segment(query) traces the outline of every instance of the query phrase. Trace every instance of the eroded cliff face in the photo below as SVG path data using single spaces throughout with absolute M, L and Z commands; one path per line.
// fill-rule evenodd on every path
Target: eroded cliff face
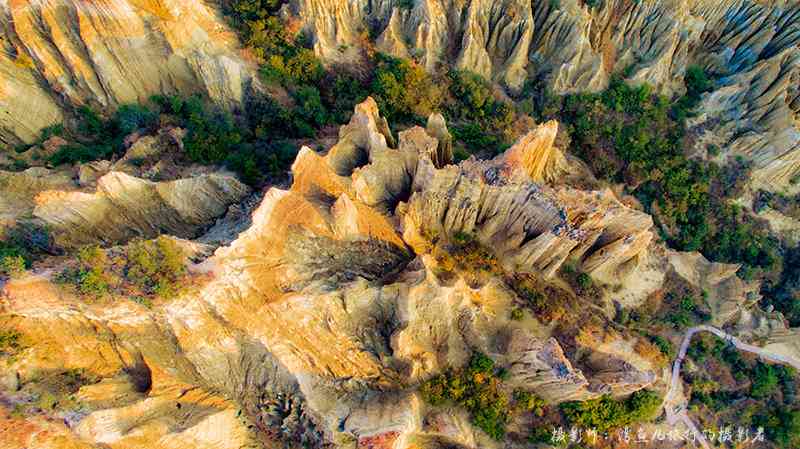
M 249 209 L 247 198 L 252 190 L 227 171 L 188 163 L 183 150 L 184 129 L 166 127 L 151 135 L 132 134 L 126 137 L 127 151 L 115 161 L 101 160 L 83 164 L 46 168 L 46 157 L 66 142 L 55 136 L 39 146 L 35 146 L 22 154 L 34 167 L 18 172 L 0 170 L 0 235 L 19 227 L 32 226 L 45 229 L 54 246 L 69 250 L 88 245 L 110 245 L 123 244 L 135 237 L 154 238 L 163 233 L 183 238 L 196 238 L 209 231 L 203 243 L 220 244 L 234 239 L 229 234 L 240 227 L 239 209 Z
M 508 152 L 490 161 L 469 160 L 453 166 L 447 144 L 437 140 L 449 136 L 443 120 L 433 116 L 427 131 L 419 127 L 400 132 L 396 144 L 374 101 L 369 99 L 357 107 L 351 122 L 341 128 L 338 142 L 324 156 L 304 147 L 293 165 L 293 185 L 287 190 L 271 188 L 253 213 L 251 225 L 232 242 L 192 269 L 194 284 L 174 299 L 161 301 L 148 308 L 123 297 L 89 302 L 53 285 L 51 271 L 34 272 L 3 287 L 1 324 L 22 334 L 23 348 L 13 356 L 0 359 L 4 409 L 27 403 L 43 391 L 61 398 L 58 406 L 4 421 L 7 447 L 214 448 L 268 447 L 279 441 L 297 445 L 349 447 L 499 447 L 499 443 L 473 427 L 462 411 L 426 405 L 417 391 L 420 383 L 447 369 L 464 365 L 474 351 L 484 352 L 509 369 L 509 384 L 543 397 L 550 403 L 664 387 L 669 377 L 662 360 L 643 350 L 643 336 L 602 330 L 608 319 L 599 305 L 584 304 L 564 289 L 557 270 L 568 260 L 602 282 L 608 278 L 625 285 L 613 294 L 636 303 L 663 286 L 666 272 L 680 265 L 688 282 L 699 287 L 729 283 L 725 300 L 743 301 L 747 289 L 734 275 L 736 267 L 695 261 L 671 253 L 653 240 L 650 217 L 619 202 L 611 191 L 583 191 L 561 183 L 536 183 L 559 172 L 559 150 L 552 146 L 555 121 L 536 128 Z M 510 320 L 509 310 L 523 302 L 509 279 L 522 276 L 539 286 L 562 290 L 571 315 L 559 321 L 588 326 L 584 333 L 556 331 L 557 324 L 528 315 L 523 321 Z M 98 196 L 108 182 L 131 177 L 113 172 L 98 180 Z M 469 239 L 469 252 L 447 254 L 447 246 Z M 137 216 L 133 218 L 159 224 L 160 216 Z
M 390 1 L 342 3 L 328 0 L 298 0 L 291 3 L 293 10 L 315 36 L 317 52 L 326 60 L 354 56 L 350 47 L 368 44 L 364 33 L 378 35 L 376 45 L 379 50 L 405 57 L 413 57 L 432 70 L 442 66 L 464 68 L 519 89 L 528 78 L 547 77 L 555 92 L 595 90 L 602 88 L 612 74 L 627 68 L 632 80 L 646 81 L 667 92 L 681 90 L 682 74 L 689 63 L 702 63 L 722 75 L 739 73 L 795 47 L 799 39 L 794 30 L 798 9 L 789 2 L 674 0 L 639 2 L 624 0 L 607 0 L 592 8 L 580 0 L 562 0 L 558 2 L 524 2 L 516 0 L 455 2 L 446 0 L 416 0 L 409 9 Z
M 374 43 L 377 50 L 418 61 L 430 71 L 439 71 L 451 67 L 470 70 L 518 92 L 527 81 L 541 81 L 555 93 L 603 90 L 613 75 L 624 74 L 631 83 L 647 82 L 666 95 L 684 93 L 683 77 L 689 65 L 700 65 L 716 78 L 716 86 L 700 107 L 701 116 L 692 122 L 692 131 L 701 134 L 696 150 L 703 155 L 709 143 L 723 148 L 721 159 L 743 156 L 755 163 L 754 186 L 768 190 L 799 189 L 788 181 L 800 173 L 800 133 L 797 116 L 800 109 L 798 72 L 800 7 L 790 2 L 742 0 L 671 0 L 655 1 L 603 0 L 593 9 L 580 0 L 562 0 L 558 2 L 422 0 L 407 9 L 391 1 L 360 1 L 343 3 L 329 0 L 295 0 L 291 9 L 315 40 L 315 50 L 325 61 L 358 61 L 360 48 L 371 45 L 367 36 L 377 36 Z
M 103 0 L 95 1 L 57 0 L 40 1 L 12 0 L 0 4 L 3 50 L 0 54 L 0 141 L 6 143 L 31 142 L 43 127 L 62 122 L 68 109 L 75 106 L 88 105 L 108 110 L 120 104 L 141 102 L 158 93 L 201 92 L 223 105 L 238 104 L 252 79 L 253 67 L 241 58 L 237 37 L 225 25 L 220 13 L 214 6 L 198 0 L 182 1 Z

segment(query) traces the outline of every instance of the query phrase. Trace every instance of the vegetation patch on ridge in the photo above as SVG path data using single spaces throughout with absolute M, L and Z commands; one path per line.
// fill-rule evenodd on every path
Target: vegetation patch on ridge
M 149 304 L 151 299 L 156 297 L 167 298 L 174 296 L 187 283 L 187 254 L 172 238 L 161 236 L 153 240 L 134 240 L 121 250 L 105 250 L 97 246 L 88 246 L 79 250 L 76 255 L 76 262 L 65 269 L 57 276 L 57 281 L 62 284 L 74 287 L 81 295 L 90 298 L 99 298 L 115 293 L 123 293 L 129 296 L 140 298 L 145 305 Z
M 492 359 L 481 353 L 474 353 L 465 368 L 461 370 L 450 370 L 433 378 L 422 385 L 420 389 L 424 399 L 432 405 L 452 404 L 464 407 L 470 414 L 473 424 L 495 439 L 500 441 L 505 435 L 507 426 L 516 413 L 527 412 L 542 415 L 545 406 L 543 400 L 528 392 L 519 390 L 512 392 L 503 384 L 506 373 L 502 368 L 496 368 L 495 363 Z

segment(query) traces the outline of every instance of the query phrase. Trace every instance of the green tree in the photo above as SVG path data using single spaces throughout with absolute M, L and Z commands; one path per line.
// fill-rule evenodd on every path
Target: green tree
M 776 391 L 779 383 L 779 379 L 776 370 L 770 365 L 759 362 L 753 371 L 751 389 L 750 393 L 753 398 L 764 398 Z
M 662 400 L 657 394 L 648 390 L 639 390 L 623 401 L 614 400 L 609 396 L 605 396 L 595 399 L 580 402 L 576 401 L 561 403 L 561 409 L 570 424 L 587 428 L 595 428 L 600 431 L 605 431 L 639 422 L 654 419 L 661 407 Z
M 127 261 L 126 270 L 126 278 L 148 294 L 154 294 L 158 296 L 167 297 L 174 295 L 180 286 L 180 282 L 186 273 L 186 255 L 183 249 L 173 240 L 165 236 L 160 236 L 152 241 L 138 240 L 131 243 L 126 252 Z
M 379 54 L 376 58 L 375 76 L 371 88 L 382 112 L 390 122 L 412 122 L 427 116 L 432 112 L 438 110 L 442 101 L 442 90 L 425 71 L 422 67 L 410 61 L 395 58 L 387 55 Z

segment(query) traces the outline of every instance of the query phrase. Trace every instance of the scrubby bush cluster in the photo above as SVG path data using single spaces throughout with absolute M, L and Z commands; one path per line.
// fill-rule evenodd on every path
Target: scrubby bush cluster
M 658 335 L 650 335 L 648 337 L 653 345 L 655 345 L 664 356 L 671 360 L 675 357 L 675 350 L 671 342 L 662 336 Z
M 679 296 L 671 293 L 667 295 L 666 301 L 669 307 L 669 311 L 665 317 L 665 321 L 671 324 L 676 330 L 683 330 L 698 324 L 708 322 L 711 318 L 708 308 L 703 299 L 697 299 L 694 295 L 688 294 Z
M 371 86 L 371 91 L 375 93 L 375 98 L 379 105 L 382 112 L 390 123 L 406 123 L 415 121 L 419 117 L 424 117 L 441 107 L 444 91 L 422 67 L 410 61 L 380 54 L 376 56 L 375 77 Z
M 511 104 L 496 99 L 489 82 L 477 74 L 468 71 L 452 70 L 448 76 L 450 100 L 448 103 L 447 116 L 452 127 L 454 136 L 462 141 L 469 153 L 477 153 L 489 151 L 489 155 L 493 155 L 503 151 L 514 138 L 512 130 L 515 119 L 515 110 Z
M 9 254 L 0 256 L 0 275 L 5 275 L 11 277 L 15 277 L 21 275 L 26 269 L 26 260 L 20 255 L 16 255 Z
M 75 284 L 81 294 L 89 296 L 98 297 L 107 293 L 119 283 L 119 279 L 111 270 L 111 262 L 105 251 L 99 247 L 95 246 L 83 248 L 77 252 L 77 256 L 78 266 L 73 274 Z
M 489 276 L 501 275 L 503 270 L 493 252 L 484 246 L 472 234 L 457 232 L 443 239 L 432 236 L 427 236 L 433 245 L 432 255 L 437 263 L 435 272 L 439 278 L 449 279 L 457 273 L 461 274 L 467 282 L 479 284 Z
M 77 163 L 83 163 L 100 159 L 107 159 L 120 154 L 124 151 L 123 140 L 129 134 L 140 129 L 151 130 L 158 124 L 158 115 L 146 107 L 139 105 L 123 105 L 108 119 L 104 119 L 96 112 L 87 106 L 80 107 L 77 111 L 79 123 L 74 136 L 73 143 L 63 146 L 49 158 L 48 162 L 53 165 Z M 58 131 L 62 136 L 65 132 L 62 126 Z
M 121 250 L 105 250 L 97 246 L 87 246 L 77 251 L 75 263 L 64 270 L 57 277 L 58 282 L 75 287 L 78 293 L 91 298 L 99 298 L 114 292 L 123 292 L 130 295 L 142 297 L 172 297 L 185 284 L 187 272 L 187 257 L 183 249 L 173 240 L 165 236 L 161 236 L 154 240 L 134 240 Z
M 161 236 L 154 240 L 138 240 L 130 243 L 126 251 L 127 265 L 125 273 L 125 278 L 136 286 L 144 293 L 165 297 L 171 296 L 176 293 L 180 285 L 180 280 L 186 275 L 186 253 L 173 240 L 166 237 Z
M 584 401 L 575 401 L 562 403 L 560 407 L 568 422 L 579 427 L 596 429 L 602 432 L 655 418 L 661 408 L 662 400 L 660 396 L 650 390 L 639 390 L 624 400 L 615 400 L 609 396 L 605 396 L 595 399 Z
M 800 326 L 800 246 L 796 246 L 787 251 L 785 257 L 784 268 L 780 278 L 774 284 L 768 285 L 762 300 L 765 306 L 771 305 L 784 314 L 791 327 L 796 327 Z
M 787 449 L 800 447 L 800 408 L 785 406 L 774 408 L 768 408 L 762 413 L 756 415 L 753 419 L 753 425 L 764 428 L 767 438 L 776 443 L 778 447 Z
M 764 427 L 768 439 L 781 448 L 797 447 L 800 428 L 800 410 L 798 406 L 797 388 L 798 376 L 796 371 L 789 366 L 769 364 L 756 360 L 746 359 L 736 348 L 713 336 L 701 335 L 693 340 L 687 354 L 699 367 L 686 377 L 691 387 L 690 406 L 696 413 L 707 409 L 716 421 L 723 421 L 734 416 L 743 426 Z M 734 384 L 724 382 L 728 374 L 735 380 Z
M 554 321 L 563 319 L 571 302 L 569 296 L 549 283 L 541 282 L 531 276 L 521 275 L 516 275 L 506 279 L 506 283 L 515 293 L 521 302 L 519 305 L 529 309 L 539 320 Z M 521 316 L 521 309 L 514 309 L 520 311 Z
M 517 391 L 510 393 L 503 383 L 506 372 L 502 369 L 498 369 L 492 359 L 480 353 L 474 353 L 465 369 L 459 371 L 451 370 L 435 377 L 423 384 L 420 391 L 427 402 L 433 405 L 453 404 L 461 406 L 469 411 L 473 423 L 493 438 L 499 440 L 503 438 L 506 432 L 506 426 L 516 412 L 532 412 L 540 417 L 544 412 L 544 401 L 529 392 Z
M 0 355 L 12 355 L 19 351 L 23 348 L 22 335 L 18 331 L 11 329 L 5 330 L 0 330 Z
M 187 129 L 184 145 L 185 156 L 189 161 L 205 164 L 216 164 L 225 165 L 239 174 L 246 183 L 255 185 L 269 178 L 282 177 L 296 154 L 294 146 L 286 142 L 288 138 L 313 134 L 313 125 L 305 122 L 298 112 L 291 112 L 270 99 L 249 102 L 247 113 L 241 116 L 235 116 L 198 96 L 185 97 L 156 95 L 146 105 L 123 105 L 107 120 L 88 108 L 80 108 L 79 113 L 79 124 L 75 130 L 60 132 L 73 143 L 62 147 L 47 160 L 52 165 L 80 163 L 121 156 L 125 152 L 124 138 L 134 132 L 151 133 L 164 123 Z
M 790 367 L 782 365 L 771 365 L 759 361 L 753 362 L 746 360 L 736 348 L 717 338 L 704 335 L 693 340 L 687 352 L 687 356 L 700 364 L 710 361 L 715 361 L 727 367 L 737 381 L 750 383 L 748 396 L 758 399 L 763 399 L 779 392 L 779 386 L 783 386 L 783 393 L 794 397 L 796 371 Z M 700 400 L 704 400 L 703 396 L 699 396 Z

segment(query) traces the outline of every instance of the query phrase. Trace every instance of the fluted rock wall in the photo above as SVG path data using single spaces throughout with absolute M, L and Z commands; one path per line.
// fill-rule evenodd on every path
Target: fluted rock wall
M 203 92 L 224 106 L 239 103 L 252 77 L 252 68 L 239 54 L 237 37 L 226 27 L 218 9 L 200 0 L 102 0 L 92 1 L 70 0 L 13 0 L 0 4 L 0 19 L 3 50 L 0 54 L 0 142 L 30 141 L 37 137 L 40 128 L 63 121 L 65 107 L 86 104 L 105 109 L 124 103 L 141 102 L 158 93 Z
M 784 1 L 761 2 L 753 0 L 667 0 L 653 1 L 605 0 L 592 9 L 581 0 L 523 2 L 519 0 L 472 0 L 458 3 L 450 0 L 418 0 L 410 10 L 397 6 L 397 2 L 361 0 L 343 3 L 329 0 L 295 0 L 291 8 L 315 40 L 315 51 L 327 61 L 352 61 L 358 58 L 357 49 L 369 44 L 368 34 L 376 36 L 376 49 L 399 56 L 415 58 L 431 72 L 454 67 L 473 71 L 517 91 L 529 80 L 542 79 L 556 93 L 603 90 L 612 75 L 625 72 L 631 82 L 648 82 L 666 95 L 684 93 L 684 75 L 688 65 L 700 65 L 716 78 L 716 88 L 700 106 L 701 118 L 692 123 L 702 135 L 698 147 L 702 151 L 710 142 L 723 148 L 723 158 L 741 155 L 755 162 L 754 186 L 771 190 L 800 190 L 788 182 L 800 173 L 800 130 L 798 126 L 800 78 L 798 74 L 800 6 Z
M 497 448 L 501 445 L 473 427 L 464 411 L 429 406 L 416 391 L 420 383 L 451 368 L 462 366 L 479 350 L 509 369 L 508 387 L 530 391 L 552 403 L 663 387 L 665 379 L 653 355 L 639 349 L 642 337 L 602 330 L 606 317 L 594 307 L 571 311 L 595 328 L 559 333 L 529 314 L 517 322 L 508 313 L 523 301 L 509 283 L 509 275 L 531 276 L 546 284 L 568 257 L 599 281 L 626 283 L 615 295 L 642 297 L 663 286 L 666 270 L 674 269 L 693 286 L 720 289 L 717 311 L 728 317 L 747 288 L 734 278 L 735 266 L 712 264 L 691 255 L 674 254 L 652 241 L 650 216 L 621 204 L 610 191 L 582 191 L 556 183 L 533 182 L 539 174 L 547 175 L 550 164 L 539 164 L 559 154 L 552 146 L 553 123 L 538 127 L 512 150 L 490 161 L 471 160 L 452 166 L 436 136 L 449 136 L 444 122 L 433 117 L 430 133 L 417 126 L 400 133 L 396 148 L 372 98 L 358 106 L 349 124 L 341 127 L 339 142 L 324 155 L 303 147 L 293 166 L 293 185 L 287 190 L 271 188 L 253 213 L 251 227 L 192 270 L 195 283 L 173 298 L 146 308 L 120 296 L 109 301 L 87 301 L 52 284 L 49 271 L 13 280 L 3 287 L 0 325 L 20 332 L 28 345 L 12 358 L 0 356 L 0 391 L 10 404 L 27 401 L 22 392 L 50 374 L 75 369 L 98 380 L 80 385 L 74 395 L 81 408 L 42 413 L 51 419 L 48 434 L 60 437 L 54 448 L 76 447 L 145 448 L 249 448 L 280 441 L 318 446 L 347 440 L 361 447 L 470 447 Z M 37 213 L 68 233 L 118 232 L 103 223 L 84 224 L 87 204 L 109 201 L 132 223 L 174 224 L 175 215 L 160 212 L 162 222 L 130 209 L 134 198 L 149 211 L 164 211 L 170 201 L 151 203 L 163 187 L 189 194 L 209 178 L 196 178 L 157 185 L 113 171 L 99 180 L 97 194 L 82 194 L 57 208 L 53 202 L 37 206 Z M 498 268 L 476 284 L 467 268 L 455 270 L 450 278 L 441 275 L 444 267 L 431 252 L 433 234 L 445 240 L 467 232 L 498 260 Z M 31 443 L 25 431 L 40 432 L 42 421 L 31 418 L 14 421 L 8 439 L 14 449 Z M 205 209 L 216 207 L 190 196 L 182 202 Z M 644 288 L 636 278 L 643 273 L 650 279 Z M 170 184 L 189 181 L 189 189 Z

